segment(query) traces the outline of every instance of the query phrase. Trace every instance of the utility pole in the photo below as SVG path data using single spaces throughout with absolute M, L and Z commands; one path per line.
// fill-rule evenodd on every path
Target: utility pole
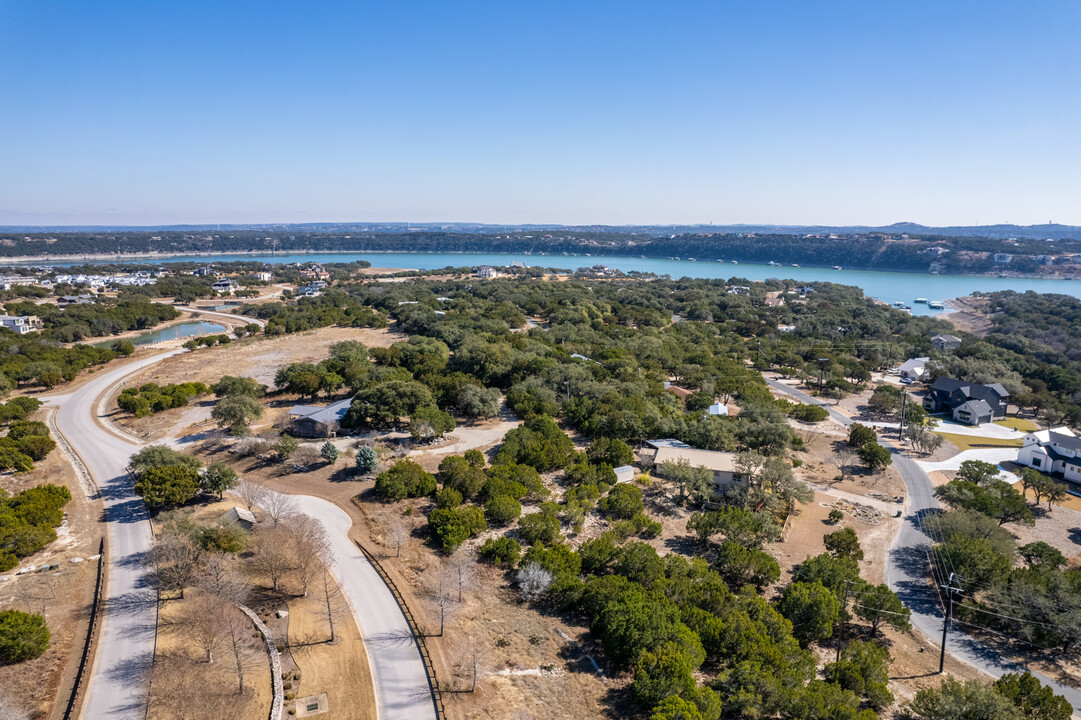
M 898 439 L 899 441 L 903 440 L 903 437 L 907 404 L 907 392 L 902 387 L 902 404 L 899 428 L 899 435 Z
M 947 608 L 944 620 L 940 654 L 939 674 L 943 674 L 948 628 L 952 618 L 953 598 L 953 592 L 961 592 L 960 588 L 951 587 L 955 574 L 951 572 L 947 584 L 939 586 L 947 593 Z

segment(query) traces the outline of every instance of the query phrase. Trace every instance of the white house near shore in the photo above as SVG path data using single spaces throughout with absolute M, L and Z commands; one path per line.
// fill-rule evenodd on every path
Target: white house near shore
M 909 359 L 899 367 L 899 373 L 900 377 L 916 381 L 922 380 L 925 377 L 929 360 L 927 357 Z
M 1063 478 L 1076 483 L 1081 483 L 1081 440 L 1068 428 L 1064 426 L 1030 433 L 1025 437 L 1017 459 L 1018 464 L 1036 469 L 1046 474 Z

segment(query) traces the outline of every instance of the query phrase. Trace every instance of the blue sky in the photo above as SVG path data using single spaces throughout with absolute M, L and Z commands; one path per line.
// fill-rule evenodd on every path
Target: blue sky
M 1058 2 L 656 2 L 195 2 L 0 0 L 0 224 L 269 222 L 366 220 L 591 223 L 882 223 L 912 221 L 934 224 L 1081 222 L 1081 2 Z

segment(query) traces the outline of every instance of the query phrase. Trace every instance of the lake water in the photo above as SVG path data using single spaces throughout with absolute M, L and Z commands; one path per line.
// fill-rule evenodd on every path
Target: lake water
M 206 321 L 190 321 L 150 331 L 130 339 L 135 346 L 145 345 L 167 340 L 171 340 L 207 334 L 218 334 L 226 331 L 226 327 L 220 324 Z
M 600 264 L 624 271 L 638 271 L 669 275 L 675 278 L 745 278 L 751 280 L 778 278 L 809 282 L 823 281 L 860 287 L 869 296 L 891 304 L 900 301 L 910 305 L 914 315 L 932 315 L 939 312 L 912 301 L 918 297 L 934 301 L 968 295 L 976 291 L 1015 290 L 1065 294 L 1081 298 L 1081 280 L 1065 280 L 924 274 L 765 265 L 747 263 L 677 260 L 615 256 L 495 254 L 490 253 L 315 253 L 188 256 L 149 261 L 140 258 L 125 262 L 159 265 L 164 262 L 260 261 L 272 264 L 286 264 L 304 262 L 339 263 L 365 259 L 373 266 L 427 270 L 451 266 L 506 265 L 515 260 L 530 265 L 574 269 Z

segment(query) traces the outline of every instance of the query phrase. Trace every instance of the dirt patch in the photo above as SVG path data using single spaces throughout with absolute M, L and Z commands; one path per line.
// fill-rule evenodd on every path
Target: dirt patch
M 950 312 L 940 313 L 937 317 L 953 324 L 958 330 L 971 333 L 979 337 L 985 336 L 992 329 L 993 324 L 988 315 L 989 300 L 985 298 L 967 297 L 951 298 L 947 302 Z
M 249 338 L 176 356 L 134 375 L 118 386 L 108 404 L 110 411 L 107 417 L 135 436 L 153 441 L 172 436 L 181 436 L 210 429 L 209 414 L 213 404 L 212 396 L 196 399 L 190 407 L 172 409 L 142 418 L 136 418 L 120 411 L 114 397 L 125 388 L 152 382 L 161 385 L 186 382 L 216 383 L 223 375 L 243 375 L 272 387 L 275 374 L 280 367 L 294 362 L 317 362 L 327 357 L 330 345 L 343 340 L 358 340 L 370 347 L 385 347 L 402 340 L 406 336 L 384 329 L 365 329 L 333 327 L 267 339 Z M 273 423 L 268 417 L 262 424 Z

